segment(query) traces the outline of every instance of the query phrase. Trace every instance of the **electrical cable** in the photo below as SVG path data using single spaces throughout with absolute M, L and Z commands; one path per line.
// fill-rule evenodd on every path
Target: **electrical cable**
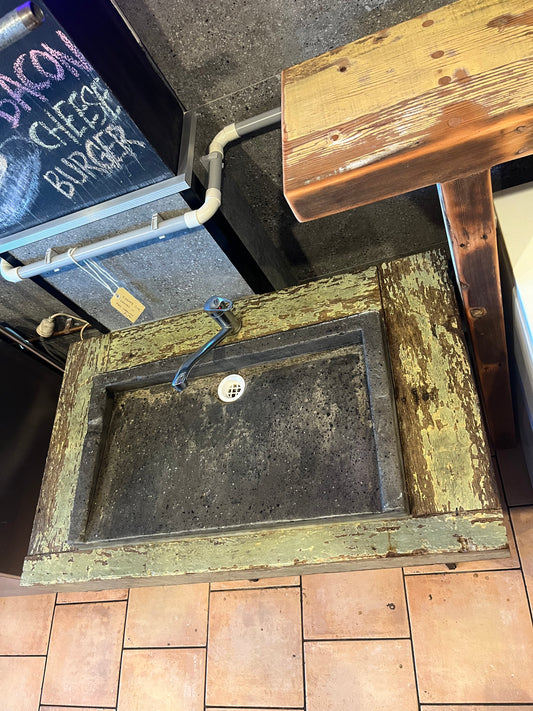
M 41 345 L 51 360 L 52 359 L 58 366 L 64 367 L 66 362 L 66 358 L 64 356 L 60 356 L 57 352 L 53 350 L 47 342 L 45 338 L 41 336 L 39 340 L 40 345 Z

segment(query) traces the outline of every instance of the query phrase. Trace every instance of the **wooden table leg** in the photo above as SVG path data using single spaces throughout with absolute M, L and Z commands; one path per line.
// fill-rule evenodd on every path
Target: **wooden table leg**
M 490 436 L 495 447 L 502 448 L 512 446 L 515 439 L 514 419 L 512 405 L 497 248 L 496 227 L 489 170 L 464 178 L 440 184 L 439 193 L 450 246 L 471 336 L 477 373 Z

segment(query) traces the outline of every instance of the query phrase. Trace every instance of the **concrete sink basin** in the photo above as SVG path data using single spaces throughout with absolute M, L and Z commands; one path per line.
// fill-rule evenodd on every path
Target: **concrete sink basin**
M 223 535 L 242 529 L 294 525 L 311 521 L 408 514 L 388 361 L 379 313 L 370 312 L 255 339 L 221 345 L 192 370 L 188 388 L 179 394 L 169 385 L 183 357 L 95 377 L 69 540 L 80 547 L 206 534 Z M 226 404 L 216 394 L 220 380 L 231 372 L 243 376 L 246 386 L 241 397 Z

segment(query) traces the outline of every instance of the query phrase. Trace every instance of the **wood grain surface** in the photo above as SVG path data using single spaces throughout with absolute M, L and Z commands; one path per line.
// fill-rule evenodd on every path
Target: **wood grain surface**
M 102 339 L 95 338 L 71 347 L 60 395 L 40 494 L 28 552 L 45 552 L 64 549 L 70 525 L 70 512 L 73 504 L 81 458 L 81 446 L 87 430 L 87 416 L 93 378 L 98 371 L 98 364 L 101 353 Z
M 349 44 L 285 70 L 282 76 L 284 194 L 299 220 L 306 221 L 439 182 L 447 182 L 533 152 L 533 86 L 530 80 L 533 69 L 531 31 L 533 15 L 532 0 L 463 0 Z
M 440 185 L 439 191 L 450 248 L 453 254 L 459 288 L 464 305 L 471 338 L 480 390 L 492 442 L 496 448 L 511 447 L 515 442 L 514 417 L 510 382 L 503 308 L 500 286 L 496 225 L 492 196 L 490 171 L 477 174 Z
M 269 294 L 244 298 L 234 302 L 235 312 L 241 316 L 243 326 L 238 334 L 228 337 L 225 342 L 239 341 L 341 317 L 349 314 L 381 309 L 381 303 L 376 266 L 363 271 L 335 276 L 298 286 L 291 287 Z M 172 318 L 109 334 L 102 344 L 105 373 L 150 362 L 154 359 L 168 358 L 193 352 L 216 333 L 216 327 L 203 311 L 194 311 Z

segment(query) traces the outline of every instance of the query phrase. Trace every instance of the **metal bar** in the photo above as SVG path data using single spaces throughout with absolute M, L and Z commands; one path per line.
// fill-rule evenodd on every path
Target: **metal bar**
M 0 50 L 4 49 L 27 35 L 44 21 L 44 15 L 40 7 L 32 2 L 27 2 L 4 15 L 0 20 Z
M 64 373 L 64 368 L 49 358 L 44 354 L 35 348 L 25 339 L 15 332 L 10 329 L 0 326 L 0 334 L 16 343 L 22 348 L 29 351 L 61 372 Z
M 272 126 L 281 122 L 281 107 L 277 107 L 277 108 L 267 111 L 245 120 L 235 123 L 235 128 L 240 137 L 242 136 L 255 131 Z
M 165 221 L 159 221 L 157 229 L 152 229 L 151 225 L 147 225 L 132 231 L 93 243 L 85 246 L 72 249 L 66 252 L 54 255 L 50 258 L 44 258 L 35 262 L 16 268 L 17 277 L 12 281 L 18 281 L 23 278 L 30 278 L 53 271 L 58 271 L 61 267 L 71 266 L 75 263 L 72 257 L 79 261 L 98 256 L 122 249 L 150 239 L 187 229 L 184 214 Z
M 178 193 L 189 188 L 181 176 L 172 178 L 105 202 L 51 221 L 39 226 L 25 230 L 16 234 L 0 239 L 0 251 L 5 252 L 10 251 L 81 226 L 100 220 L 164 197 Z

